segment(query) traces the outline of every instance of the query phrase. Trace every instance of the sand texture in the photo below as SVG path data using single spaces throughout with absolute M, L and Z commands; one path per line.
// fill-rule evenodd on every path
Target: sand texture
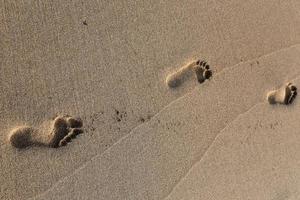
M 263 102 L 268 103 L 265 98 L 268 90 L 300 75 L 299 59 L 300 46 L 296 46 L 259 58 L 259 64 L 255 61 L 250 61 L 225 70 L 215 77 L 211 82 L 201 85 L 191 92 L 167 106 L 147 123 L 136 128 L 128 135 L 105 152 L 92 158 L 89 162 L 82 166 L 73 174 L 62 179 L 52 188 L 41 195 L 38 199 L 69 199 L 88 196 L 92 200 L 99 196 L 104 199 L 140 199 L 146 197 L 150 199 L 160 199 L 167 195 L 176 184 L 203 155 L 219 133 L 238 116 L 246 112 L 258 103 Z M 254 71 L 256 76 L 246 76 Z M 216 98 L 207 98 L 208 94 Z M 237 75 L 242 78 L 236 79 Z M 270 77 L 266 81 L 266 76 Z
M 220 133 L 212 145 L 200 161 L 197 162 L 188 173 L 173 190 L 167 199 L 214 199 L 218 200 L 241 199 L 270 199 L 274 200 L 293 199 L 299 199 L 300 195 L 300 173 L 299 169 L 300 157 L 299 113 L 300 111 L 299 100 L 289 107 L 275 106 L 270 106 L 267 102 L 258 103 L 247 112 L 236 119 L 224 129 Z M 300 85 L 300 76 L 294 82 Z
M 215 165 L 214 156 L 238 156 L 238 151 L 246 151 L 248 147 L 237 146 L 230 152 L 219 152 L 223 144 L 218 142 L 226 127 L 232 127 L 232 135 L 240 136 L 233 125 L 247 112 L 262 104 L 261 115 L 253 117 L 250 113 L 248 118 L 269 121 L 261 117 L 277 113 L 288 118 L 278 118 L 288 130 L 294 128 L 293 122 L 287 122 L 289 115 L 296 116 L 297 99 L 290 105 L 269 105 L 266 99 L 268 93 L 297 78 L 300 74 L 300 4 L 298 0 L 285 1 L 273 0 L 266 1 L 250 0 L 208 1 L 204 0 L 138 1 L 123 0 L 119 1 L 34 1 L 0 0 L 0 154 L 0 200 L 35 199 L 148 199 L 179 198 L 201 198 L 192 195 L 201 192 L 197 185 L 205 182 L 198 183 L 188 175 L 194 171 L 202 178 L 209 162 Z M 175 87 L 167 87 L 166 78 L 183 66 L 200 59 L 208 62 L 213 76 L 205 81 L 195 75 L 195 71 L 190 71 L 181 84 Z M 217 175 L 232 166 L 228 164 L 223 168 L 215 168 L 214 176 L 206 178 L 211 190 L 216 190 L 216 196 L 223 192 L 230 197 L 230 188 L 212 187 Z M 60 126 L 55 126 L 54 119 L 58 116 L 79 117 L 82 121 L 82 127 L 63 122 Z M 290 181 L 286 187 L 291 199 L 297 197 L 297 182 Z M 289 138 L 282 138 L 283 146 L 293 147 L 289 143 L 297 132 L 284 132 Z M 236 179 L 237 183 L 246 177 L 254 177 L 258 175 L 249 172 L 248 176 L 241 174 Z M 263 160 L 257 162 L 257 173 L 264 169 Z M 241 186 L 234 197 L 239 197 L 246 186 Z M 270 188 L 263 198 L 275 195 Z M 229 174 L 222 180 L 229 181 L 235 175 Z M 281 152 L 282 159 L 292 159 Z M 235 163 L 243 163 L 244 159 L 235 159 Z M 286 168 L 279 168 L 286 173 L 292 173 Z M 272 140 L 264 148 L 273 146 Z M 264 137 L 275 132 L 269 133 L 266 129 Z M 74 134 L 78 127 L 81 134 Z M 191 188 L 192 194 L 187 191 L 185 187 Z M 294 168 L 296 158 L 290 165 Z M 36 142 L 43 145 L 31 145 Z M 217 162 L 226 162 L 220 158 Z M 281 139 L 280 135 L 273 141 Z M 267 185 L 262 181 L 261 186 Z

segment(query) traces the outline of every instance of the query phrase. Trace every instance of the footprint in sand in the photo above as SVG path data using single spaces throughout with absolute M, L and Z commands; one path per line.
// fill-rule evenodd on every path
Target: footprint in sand
M 267 99 L 270 104 L 285 104 L 287 105 L 292 103 L 296 97 L 297 95 L 297 88 L 291 83 L 289 83 L 276 90 L 270 91 L 267 95 Z
M 81 119 L 68 116 L 57 116 L 54 120 L 48 121 L 41 125 L 41 127 L 37 129 L 37 128 L 26 126 L 17 127 L 10 132 L 8 139 L 12 146 L 19 148 L 24 148 L 32 145 L 45 146 L 55 148 L 59 147 L 64 146 L 79 134 L 83 133 L 82 124 L 83 126 Z
M 169 87 L 173 88 L 177 87 L 184 81 L 185 77 L 189 72 L 193 70 L 195 72 L 196 76 L 197 79 L 199 83 L 203 83 L 206 80 L 211 78 L 212 76 L 212 71 L 211 71 L 209 66 L 205 61 L 199 60 L 198 61 L 194 61 L 180 68 L 175 72 L 167 76 L 166 81 L 166 83 Z

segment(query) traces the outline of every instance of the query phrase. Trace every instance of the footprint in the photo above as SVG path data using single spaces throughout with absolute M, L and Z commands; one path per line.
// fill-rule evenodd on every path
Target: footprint
M 197 79 L 199 83 L 203 83 L 206 79 L 208 79 L 212 77 L 212 72 L 210 69 L 209 65 L 204 61 L 198 60 L 199 61 L 194 61 L 180 68 L 175 72 L 167 76 L 166 81 L 166 83 L 169 87 L 174 88 L 179 86 L 183 81 L 184 80 L 186 75 L 192 70 L 195 72 Z
M 210 66 L 204 61 L 200 61 L 200 60 L 195 63 L 197 64 L 194 68 L 197 79 L 199 83 L 203 83 L 206 80 L 211 78 L 212 76 L 212 71 L 210 70 Z
M 289 83 L 276 90 L 270 91 L 267 95 L 267 99 L 270 104 L 283 104 L 287 105 L 292 103 L 296 97 L 297 95 L 297 88 L 291 83 Z
M 8 139 L 12 146 L 19 148 L 23 148 L 34 145 L 42 146 L 46 146 L 54 148 L 64 146 L 68 143 L 79 134 L 83 133 L 82 124 L 83 126 L 81 119 L 68 116 L 57 116 L 54 120 L 45 122 L 42 127 L 38 129 L 28 126 L 24 126 L 18 127 L 12 130 L 9 135 Z

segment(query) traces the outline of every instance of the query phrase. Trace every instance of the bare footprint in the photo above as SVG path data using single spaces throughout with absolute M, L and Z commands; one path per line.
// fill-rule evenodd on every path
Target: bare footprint
M 287 105 L 292 103 L 296 97 L 297 95 L 297 88 L 291 83 L 289 83 L 276 90 L 270 91 L 267 95 L 267 99 L 270 104 L 285 104 Z
M 169 87 L 174 88 L 179 86 L 184 80 L 187 74 L 193 70 L 195 72 L 197 79 L 199 83 L 203 83 L 206 79 L 208 79 L 212 77 L 212 72 L 210 69 L 209 65 L 204 61 L 198 60 L 199 61 L 194 61 L 180 68 L 175 72 L 167 76 L 166 81 L 166 83 Z
M 19 148 L 24 148 L 33 145 L 46 146 L 55 148 L 59 147 L 64 146 L 68 143 L 79 134 L 83 133 L 82 124 L 83 126 L 81 119 L 68 116 L 57 116 L 54 120 L 45 122 L 42 126 L 38 129 L 32 127 L 26 126 L 17 127 L 10 132 L 8 139 L 12 146 Z

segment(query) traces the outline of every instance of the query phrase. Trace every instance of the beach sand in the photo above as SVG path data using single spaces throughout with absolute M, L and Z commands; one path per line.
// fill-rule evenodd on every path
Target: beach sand
M 214 177 L 192 185 L 185 182 L 193 170 L 201 177 L 207 166 L 200 161 L 203 156 L 209 163 L 216 155 L 210 151 L 219 149 L 215 144 L 221 137 L 214 141 L 221 130 L 238 119 L 237 117 L 259 103 L 264 103 L 262 114 L 251 118 L 269 116 L 273 108 L 267 105 L 266 93 L 300 76 L 299 44 L 300 37 L 300 5 L 298 1 L 228 1 L 224 2 L 206 1 L 143 1 L 135 2 L 129 1 L 107 2 L 93 1 L 53 2 L 37 1 L 13 1 L 0 1 L 0 48 L 0 125 L 0 199 L 26 199 L 35 197 L 39 199 L 162 199 L 170 194 L 169 198 L 193 198 L 188 192 L 180 192 L 182 188 L 196 186 L 195 192 L 201 192 L 199 187 L 207 181 L 213 191 L 230 195 L 229 190 L 215 186 Z M 16 150 L 8 141 L 9 132 L 17 127 L 27 125 L 47 134 L 51 129 L 44 126 L 56 116 L 65 114 L 82 118 L 84 132 L 63 147 L 53 148 L 36 146 Z M 201 58 L 208 62 L 213 72 L 212 79 L 199 84 L 192 74 L 178 87 L 170 89 L 166 84 L 166 77 L 186 64 Z M 290 118 L 283 108 L 275 112 L 288 118 L 280 118 L 284 124 Z M 296 116 L 297 97 L 295 103 L 288 107 L 290 115 Z M 288 189 L 292 196 L 298 187 L 290 180 Z M 226 154 L 234 157 L 241 146 Z M 262 162 L 258 162 L 256 172 L 263 170 Z M 215 168 L 214 176 L 223 170 Z M 227 181 L 233 177 L 229 174 L 223 179 Z M 283 143 L 288 146 L 290 141 L 288 137 Z M 282 153 L 283 159 L 292 159 Z M 290 137 L 296 137 L 292 131 Z M 261 181 L 262 186 L 268 187 Z
M 87 196 L 91 199 L 100 196 L 104 199 L 140 199 L 144 198 L 155 199 L 161 199 L 169 193 L 176 184 L 188 171 L 203 156 L 218 134 L 238 117 L 261 102 L 268 104 L 266 97 L 267 92 L 275 86 L 279 87 L 281 83 L 295 78 L 300 75 L 299 60 L 300 46 L 295 46 L 258 59 L 260 64 L 250 61 L 225 70 L 215 77 L 212 81 L 198 87 L 193 91 L 167 106 L 147 123 L 136 128 L 127 136 L 103 153 L 94 157 L 74 173 L 61 180 L 51 188 L 36 199 L 64 199 L 83 198 Z M 255 72 L 256 76 L 248 76 L 249 72 Z M 217 98 L 207 98 L 208 94 Z M 281 62 L 288 64 L 286 65 L 278 64 Z M 277 74 L 284 74 L 284 76 L 277 76 Z M 237 75 L 243 78 L 236 79 Z M 238 85 L 244 87 L 236 87 Z
M 300 176 L 299 165 L 300 160 L 299 147 L 299 101 L 290 107 L 276 106 L 271 106 L 266 102 L 258 103 L 248 111 L 234 120 L 230 125 L 223 129 L 204 156 L 190 170 L 187 174 L 173 190 L 166 199 L 220 199 L 224 200 L 228 199 L 272 199 L 276 200 L 287 199 L 300 199 L 299 176 Z M 300 84 L 300 78 L 295 79 L 295 83 Z

